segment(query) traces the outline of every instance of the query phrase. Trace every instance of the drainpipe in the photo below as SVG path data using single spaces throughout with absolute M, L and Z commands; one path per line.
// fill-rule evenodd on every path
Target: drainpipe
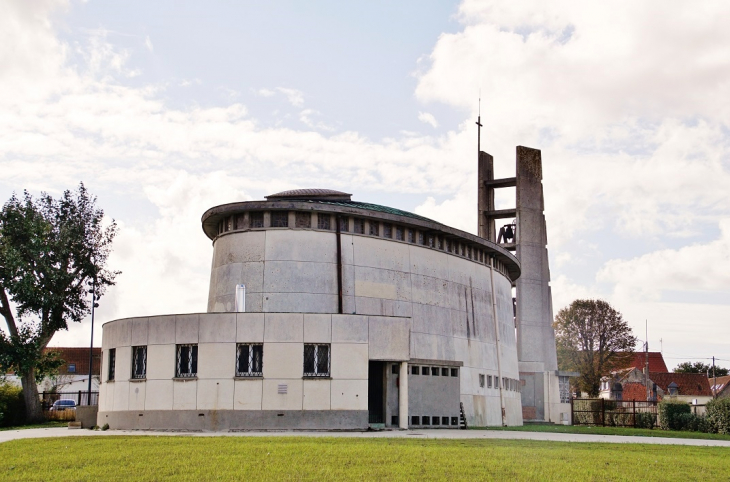
M 501 367 L 501 352 L 499 328 L 497 316 L 496 296 L 493 271 L 494 273 L 494 258 L 492 258 L 490 262 L 490 273 L 492 297 L 492 309 L 494 322 L 497 359 L 497 363 L 499 382 L 499 389 L 502 425 L 503 426 L 507 426 L 506 421 L 506 414 L 503 390 L 504 390 L 503 384 L 504 386 Z
M 235 311 L 237 312 L 246 313 L 245 303 L 246 291 L 246 286 L 243 284 L 237 284 L 235 292 Z
M 343 297 L 342 278 L 343 280 L 342 271 L 343 267 L 342 267 L 341 232 L 341 216 L 337 215 L 336 218 L 336 245 L 337 267 L 337 277 L 338 299 L 338 313 L 341 314 L 343 313 Z

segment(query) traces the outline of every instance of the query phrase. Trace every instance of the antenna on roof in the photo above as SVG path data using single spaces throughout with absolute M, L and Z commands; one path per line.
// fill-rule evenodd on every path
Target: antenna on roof
M 478 155 L 479 157 L 479 152 L 481 152 L 480 143 L 481 133 L 481 129 L 482 125 L 480 120 L 481 118 L 480 114 L 481 94 L 481 89 L 479 92 L 478 114 L 478 119 L 476 123 L 478 127 Z

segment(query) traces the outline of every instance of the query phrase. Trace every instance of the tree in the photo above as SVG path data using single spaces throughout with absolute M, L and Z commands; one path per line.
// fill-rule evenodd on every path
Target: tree
M 707 375 L 709 372 L 709 377 L 718 376 L 716 377 L 727 376 L 729 373 L 729 369 L 715 366 L 713 375 L 713 369 L 712 365 L 701 362 L 691 362 L 687 361 L 679 364 L 674 370 L 675 373 L 699 373 Z
M 6 321 L 8 333 L 0 331 L 0 367 L 7 371 L 14 370 L 21 378 L 26 409 L 26 417 L 29 422 L 42 421 L 43 415 L 36 385 L 45 375 L 53 373 L 61 363 L 57 355 L 43 352 L 57 331 L 68 329 L 68 322 L 80 322 L 91 310 L 89 295 L 94 281 L 97 299 L 104 295 L 106 287 L 112 285 L 119 272 L 109 271 L 105 267 L 117 229 L 116 223 L 103 227 L 103 211 L 95 207 L 96 198 L 89 195 L 82 182 L 75 192 L 65 191 L 60 199 L 56 200 L 44 192 L 37 201 L 26 191 L 22 200 L 13 195 L 0 211 L 0 312 Z
M 577 387 L 592 397 L 598 396 L 601 378 L 614 370 L 625 367 L 633 358 L 633 352 L 637 339 L 633 335 L 631 329 L 620 313 L 603 300 L 575 300 L 571 305 L 560 310 L 555 318 L 554 325 L 559 366 L 564 370 L 579 371 L 580 375 L 576 381 Z

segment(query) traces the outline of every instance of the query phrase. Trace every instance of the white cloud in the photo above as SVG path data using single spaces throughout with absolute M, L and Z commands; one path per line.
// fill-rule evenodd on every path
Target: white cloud
M 435 128 L 438 127 L 438 123 L 436 119 L 432 114 L 424 112 L 419 112 L 418 117 L 419 121 L 423 122 L 430 125 Z
M 154 52 L 154 48 L 151 40 L 149 36 L 146 36 L 145 39 L 145 45 L 149 52 Z
M 303 93 L 299 90 L 290 88 L 279 87 L 275 90 L 285 95 L 290 104 L 295 107 L 302 107 L 304 103 L 304 97 Z

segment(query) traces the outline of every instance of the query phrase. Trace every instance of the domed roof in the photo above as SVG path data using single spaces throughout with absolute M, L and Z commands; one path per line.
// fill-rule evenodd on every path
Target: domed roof
M 351 200 L 351 194 L 329 189 L 296 189 L 265 196 L 267 200 L 271 201 L 280 200 L 315 200 L 320 201 L 324 200 L 333 201 L 347 201 Z

